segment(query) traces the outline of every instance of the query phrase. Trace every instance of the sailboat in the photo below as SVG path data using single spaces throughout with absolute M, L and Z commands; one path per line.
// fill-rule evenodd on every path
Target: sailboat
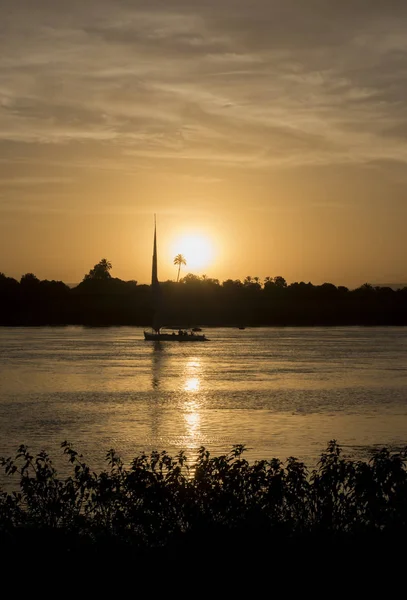
M 198 334 L 193 330 L 188 331 L 184 328 L 177 328 L 178 332 L 173 331 L 172 333 L 163 331 L 164 327 L 162 322 L 163 320 L 163 300 L 161 288 L 158 279 L 157 256 L 156 218 L 154 215 L 154 236 L 153 247 L 152 270 L 152 279 L 151 283 L 154 313 L 151 333 L 144 330 L 144 339 L 147 341 L 164 341 L 193 342 L 206 341 L 209 339 L 203 334 Z

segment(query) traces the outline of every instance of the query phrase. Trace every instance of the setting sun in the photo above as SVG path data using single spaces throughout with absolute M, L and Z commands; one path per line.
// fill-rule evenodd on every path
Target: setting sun
M 172 246 L 173 252 L 174 255 L 179 253 L 183 255 L 187 263 L 186 267 L 187 271 L 194 270 L 201 270 L 207 268 L 213 262 L 214 256 L 214 248 L 210 239 L 202 235 L 188 235 L 180 238 L 175 241 Z

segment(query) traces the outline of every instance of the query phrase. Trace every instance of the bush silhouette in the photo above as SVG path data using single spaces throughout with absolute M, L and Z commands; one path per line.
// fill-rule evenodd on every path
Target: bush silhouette
M 167 549 L 202 549 L 214 544 L 219 548 L 231 549 L 238 539 L 247 544 L 279 540 L 278 544 L 308 543 L 317 540 L 350 540 L 353 544 L 361 540 L 373 541 L 405 536 L 407 524 L 407 485 L 406 452 L 392 454 L 386 449 L 376 452 L 368 462 L 348 460 L 342 456 L 341 449 L 333 440 L 320 458 L 317 468 L 310 473 L 304 464 L 294 458 L 289 458 L 285 465 L 278 459 L 256 461 L 252 464 L 243 458 L 245 446 L 234 446 L 229 454 L 212 457 L 204 447 L 200 449 L 196 460 L 190 464 L 182 451 L 174 458 L 164 451 L 138 455 L 127 469 L 117 454 L 111 449 L 106 456 L 107 468 L 99 473 L 94 473 L 71 445 L 64 441 L 62 448 L 72 466 L 72 474 L 64 479 L 60 479 L 48 455 L 43 451 L 33 457 L 26 446 L 21 445 L 15 458 L 1 459 L 6 474 L 19 477 L 19 491 L 0 494 L 0 529 L 3 546 L 10 550 L 12 543 L 22 543 L 46 535 L 64 552 L 80 547 L 90 548 L 111 547 L 139 552 Z

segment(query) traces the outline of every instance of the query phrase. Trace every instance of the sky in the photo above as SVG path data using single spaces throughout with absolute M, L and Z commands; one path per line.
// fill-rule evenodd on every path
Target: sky
M 398 282 L 407 280 L 407 2 L 401 0 L 119 0 L 0 0 L 0 271 L 17 278 L 29 271 L 40 277 L 77 283 L 102 256 L 113 262 L 112 276 L 148 283 L 151 273 L 153 214 L 158 214 L 159 279 L 176 278 L 173 256 L 182 251 L 182 238 L 194 236 L 211 247 L 207 262 L 195 272 L 219 279 L 283 275 L 287 280 L 355 286 L 367 282 Z

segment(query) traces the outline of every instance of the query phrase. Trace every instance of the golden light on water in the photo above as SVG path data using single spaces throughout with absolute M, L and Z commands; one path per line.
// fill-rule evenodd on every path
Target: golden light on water
M 183 386 L 183 390 L 186 392 L 197 392 L 200 390 L 201 384 L 200 376 L 202 375 L 202 368 L 200 360 L 195 358 L 190 360 L 186 363 L 184 374 L 185 378 Z
M 187 445 L 189 449 L 197 448 L 200 444 L 200 433 L 201 419 L 200 410 L 201 404 L 200 397 L 197 393 L 201 390 L 202 368 L 201 361 L 195 358 L 188 361 L 185 367 L 184 374 L 185 378 L 183 384 L 183 391 L 187 393 L 187 397 L 183 406 L 183 415 L 186 431 Z
M 197 377 L 193 377 L 186 380 L 184 388 L 184 391 L 189 392 L 195 392 L 199 391 L 200 387 L 200 382 L 198 378 Z
M 190 440 L 194 440 L 199 432 L 200 420 L 200 415 L 197 409 L 199 407 L 196 405 L 192 405 L 192 403 L 189 407 L 192 412 L 185 412 L 184 417 L 185 423 L 187 427 L 187 434 Z

